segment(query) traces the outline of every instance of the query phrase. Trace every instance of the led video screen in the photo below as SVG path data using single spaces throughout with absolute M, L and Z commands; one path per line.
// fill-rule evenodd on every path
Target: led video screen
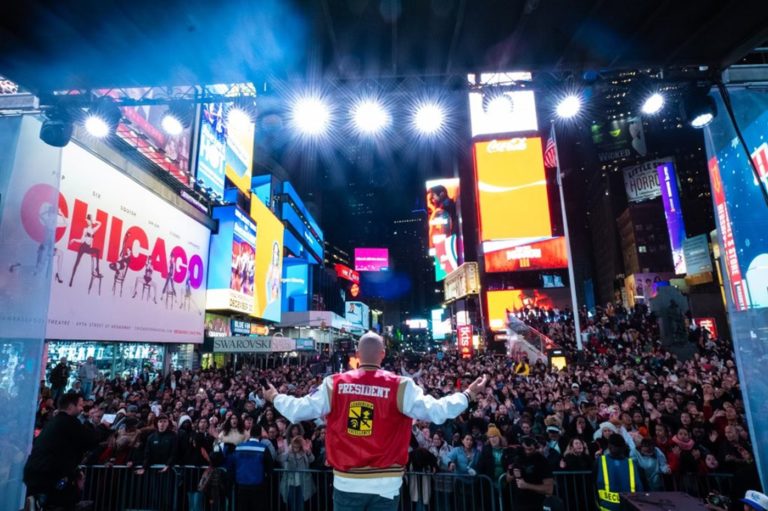
M 279 322 L 281 318 L 281 300 L 283 252 L 283 241 L 284 227 L 282 222 L 274 215 L 270 209 L 259 200 L 253 199 L 251 203 L 251 217 L 256 223 L 258 235 L 256 239 L 254 298 L 255 302 L 253 316 L 271 321 Z
M 490 291 L 486 292 L 487 306 L 487 311 L 490 329 L 494 331 L 502 331 L 506 329 L 507 321 L 507 314 L 518 312 L 526 308 L 563 309 L 570 306 L 570 296 L 568 288 L 557 288 L 553 289 L 523 289 Z
M 486 272 L 507 272 L 523 270 L 545 270 L 566 268 L 568 264 L 567 259 L 567 249 L 564 237 L 555 237 L 549 239 L 534 241 L 514 239 L 510 240 L 488 241 L 483 244 L 485 267 Z
M 359 272 L 372 272 L 387 271 L 389 268 L 389 254 L 387 248 L 355 248 L 354 252 L 355 264 L 355 270 Z
M 500 240 L 516 238 L 542 239 L 552 237 L 552 230 L 547 185 L 544 166 L 541 140 L 538 136 L 529 138 L 514 138 L 475 143 L 474 147 L 475 165 L 480 223 L 481 241 Z
M 429 254 L 434 257 L 435 265 L 435 281 L 442 281 L 448 274 L 457 269 L 463 261 L 463 250 L 460 225 L 460 182 L 458 178 L 431 180 L 426 182 L 426 201 L 428 217 L 428 238 Z

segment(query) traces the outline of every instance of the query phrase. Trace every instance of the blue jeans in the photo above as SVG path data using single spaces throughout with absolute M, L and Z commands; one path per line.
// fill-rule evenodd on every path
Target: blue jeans
M 91 380 L 81 380 L 81 388 L 83 395 L 86 400 L 89 399 L 93 389 L 93 381 Z
M 391 499 L 385 498 L 379 495 L 371 494 L 344 492 L 334 488 L 333 499 L 334 507 L 334 511 L 396 511 L 398 507 L 398 498 Z

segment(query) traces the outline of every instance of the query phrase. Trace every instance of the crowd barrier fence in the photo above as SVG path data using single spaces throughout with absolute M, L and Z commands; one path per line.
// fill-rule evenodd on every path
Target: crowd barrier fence
M 165 466 L 152 466 L 139 476 L 133 467 L 123 466 L 96 465 L 83 467 L 85 477 L 83 500 L 92 501 L 94 510 L 105 511 L 236 511 L 243 509 L 264 509 L 280 511 L 332 511 L 333 473 L 328 470 L 312 470 L 290 471 L 278 468 L 261 488 L 237 487 L 224 469 L 216 469 L 207 475 L 208 482 L 203 492 L 199 486 L 207 467 L 189 466 L 174 466 L 164 471 Z M 514 511 L 516 506 L 515 488 L 506 481 L 504 474 L 496 482 L 483 475 L 470 476 L 451 473 L 410 472 L 405 474 L 397 508 L 401 511 Z M 554 495 L 566 510 L 596 511 L 594 478 L 590 471 L 559 471 L 554 473 Z M 730 496 L 734 478 L 729 474 L 711 474 L 704 476 L 691 474 L 680 477 L 665 477 L 665 491 L 683 491 L 703 500 L 712 490 Z

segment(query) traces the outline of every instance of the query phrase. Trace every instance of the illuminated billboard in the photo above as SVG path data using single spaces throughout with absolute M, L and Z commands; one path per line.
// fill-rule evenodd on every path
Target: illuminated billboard
M 199 343 L 203 341 L 205 299 L 209 230 L 110 165 L 73 142 L 61 150 L 61 176 L 59 192 L 47 185 L 33 185 L 23 196 L 19 221 L 31 239 L 40 243 L 39 255 L 49 254 L 53 262 L 51 274 L 52 283 L 46 337 L 56 339 Z M 44 222 L 52 222 L 56 227 L 53 243 L 43 240 Z M 22 261 L 12 266 L 12 272 L 25 273 L 30 262 Z
M 537 241 L 513 239 L 509 240 L 488 241 L 483 244 L 485 267 L 486 272 L 506 272 L 522 270 L 542 270 L 566 268 L 568 264 L 567 259 L 567 249 L 564 237 L 556 237 Z
M 211 239 L 210 258 L 211 262 L 208 281 L 207 304 L 206 308 L 212 310 L 229 310 L 246 314 L 253 314 L 255 302 L 254 298 L 256 238 L 256 226 L 246 213 L 233 206 L 214 208 L 212 217 L 219 220 L 219 231 Z
M 475 143 L 474 149 L 481 241 L 501 240 L 514 238 L 535 240 L 552 237 L 552 228 L 550 218 L 550 211 L 541 140 L 538 136 L 530 138 L 514 138 Z
M 445 339 L 446 335 L 451 333 L 451 321 L 449 312 L 446 309 L 440 308 L 431 310 L 431 331 L 433 340 L 441 340 Z
M 283 262 L 283 288 L 282 311 L 300 312 L 309 310 L 309 265 L 304 261 L 298 260 L 294 258 L 286 258 Z
M 225 172 L 226 177 L 241 191 L 247 195 L 250 195 L 255 128 L 253 121 L 245 115 L 237 115 L 226 117 Z
M 251 217 L 256 223 L 257 234 L 256 238 L 254 310 L 253 316 L 275 322 L 279 322 L 281 318 L 281 299 L 284 225 L 261 200 L 251 200 Z
M 361 302 L 356 302 L 350 301 L 345 303 L 345 319 L 353 325 L 366 330 L 370 329 L 370 310 L 368 306 Z
M 679 194 L 676 175 L 672 162 L 664 162 L 657 167 L 662 198 L 668 230 L 675 273 L 681 275 L 686 273 L 686 267 L 683 249 L 683 245 L 686 239 L 686 234 Z
M 472 325 L 462 325 L 457 327 L 457 348 L 462 358 L 470 358 L 473 353 L 473 329 Z
M 457 269 L 463 261 L 463 248 L 461 235 L 460 206 L 460 183 L 459 178 L 432 180 L 426 182 L 426 200 L 428 216 L 428 238 L 429 254 L 433 256 L 435 261 L 435 281 L 442 281 L 448 274 Z
M 472 136 L 489 135 L 538 131 L 538 126 L 534 92 L 530 90 L 504 91 L 491 87 L 487 87 L 480 91 L 470 91 L 469 100 Z
M 494 331 L 502 331 L 506 329 L 507 322 L 507 314 L 518 312 L 526 308 L 563 309 L 570 306 L 570 296 L 568 288 L 557 288 L 553 289 L 523 289 L 490 291 L 486 292 L 487 306 L 487 313 L 490 329 Z
M 447 276 L 444 282 L 444 301 L 449 302 L 454 301 L 468 295 L 480 293 L 480 284 L 478 264 L 475 262 L 466 262 Z
M 355 266 L 355 270 L 359 272 L 372 272 L 387 271 L 389 268 L 389 256 L 387 248 L 355 248 L 354 252 Z
M 162 120 L 169 107 L 165 104 L 129 106 L 120 107 L 123 118 L 119 124 L 116 133 L 118 137 L 139 151 L 142 155 L 167 172 L 180 182 L 189 185 L 191 180 L 189 175 L 192 132 L 191 126 L 186 128 L 177 136 L 168 135 L 162 128 Z M 115 99 L 129 98 L 135 100 L 166 100 L 167 96 L 164 91 L 162 98 L 156 96 L 158 89 L 154 88 L 120 88 L 101 92 Z M 184 93 L 184 89 L 179 88 L 169 93 Z
M 353 270 L 347 266 L 342 264 L 336 263 L 334 267 L 337 277 L 346 280 L 355 284 L 360 284 L 360 275 L 357 271 Z
M 202 104 L 201 112 L 196 177 L 203 187 L 210 189 L 219 196 L 223 197 L 225 186 L 225 159 L 226 135 L 222 113 L 222 103 Z

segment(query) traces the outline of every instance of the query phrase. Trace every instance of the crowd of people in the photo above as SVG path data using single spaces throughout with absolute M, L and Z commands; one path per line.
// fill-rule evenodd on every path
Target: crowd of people
M 700 482 L 709 474 L 732 474 L 736 493 L 760 486 L 730 343 L 710 338 L 705 331 L 690 330 L 698 352 L 689 360 L 680 360 L 661 345 L 656 317 L 641 305 L 631 310 L 612 304 L 582 318 L 585 352 L 561 370 L 549 369 L 544 362 L 531 363 L 499 355 L 483 354 L 462 360 L 453 353 L 426 354 L 419 358 L 390 355 L 383 366 L 411 378 L 428 393 L 438 398 L 465 387 L 481 373 L 490 376 L 485 393 L 463 414 L 440 425 L 414 421 L 410 457 L 410 470 L 486 477 L 494 482 L 501 481 L 516 509 L 541 509 L 541 501 L 553 492 L 553 472 L 593 470 L 600 455 L 617 449 L 636 463 L 642 488 L 653 491 L 670 488 L 670 481 L 682 482 L 680 488 L 701 495 Z M 273 383 L 281 393 L 300 396 L 315 392 L 323 378 L 304 365 L 262 369 L 247 365 L 201 370 L 180 369 L 150 381 L 139 374 L 131 378 L 107 380 L 100 376 L 74 389 L 83 397 L 80 419 L 94 434 L 84 464 L 130 466 L 138 476 L 154 465 L 236 466 L 243 455 L 258 451 L 265 482 L 273 468 L 327 470 L 323 420 L 291 424 L 264 399 L 265 381 Z M 518 317 L 571 352 L 576 348 L 571 314 L 529 308 Z M 299 472 L 276 483 L 281 499 L 291 511 L 301 509 L 317 490 L 311 479 Z M 65 395 L 58 386 L 42 388 L 36 420 L 37 431 L 44 431 L 57 415 L 55 399 Z M 410 485 L 412 500 L 428 499 L 421 490 Z

